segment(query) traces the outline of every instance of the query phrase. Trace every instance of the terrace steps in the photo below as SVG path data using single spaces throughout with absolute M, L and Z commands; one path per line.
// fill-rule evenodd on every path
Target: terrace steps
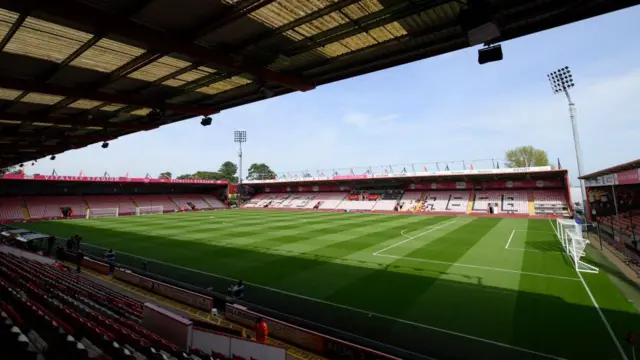
M 473 210 L 475 201 L 475 192 L 473 191 L 472 190 L 469 194 L 469 198 L 466 214 L 471 214 Z
M 23 216 L 24 219 L 27 220 L 31 219 L 31 217 L 27 206 L 26 201 L 22 196 L 21 198 L 22 202 L 21 202 L 20 206 Z
M 529 191 L 527 192 L 528 200 L 528 211 L 530 216 L 533 216 L 537 213 L 535 212 L 534 199 L 533 192 Z

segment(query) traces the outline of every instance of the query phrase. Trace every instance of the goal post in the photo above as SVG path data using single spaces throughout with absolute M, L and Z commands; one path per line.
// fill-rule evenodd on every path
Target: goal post
M 163 206 L 148 206 L 144 207 L 137 207 L 136 210 L 136 215 L 138 216 L 145 215 L 158 214 L 162 214 L 163 212 Z
M 119 208 L 89 208 L 86 212 L 86 219 L 90 219 L 108 217 L 118 217 L 119 215 Z
M 580 259 L 586 254 L 586 246 L 590 242 L 582 237 L 582 225 L 573 220 L 567 219 L 556 219 L 556 235 L 561 242 L 564 249 L 571 259 L 576 270 L 581 272 L 598 273 L 598 268 L 584 262 Z

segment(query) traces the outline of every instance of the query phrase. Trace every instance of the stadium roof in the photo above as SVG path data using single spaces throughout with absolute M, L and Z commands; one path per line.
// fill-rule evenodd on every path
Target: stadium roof
M 599 176 L 613 174 L 629 170 L 634 170 L 640 168 L 640 159 L 625 163 L 611 167 L 591 173 L 580 177 L 580 179 L 590 179 L 595 178 Z
M 214 114 L 222 110 L 295 91 L 307 91 L 323 84 L 465 48 L 469 43 L 459 24 L 458 16 L 469 0 L 111 0 L 0 0 L 0 167 L 4 167 L 178 121 L 200 115 Z M 635 5 L 637 0 L 602 1 L 590 0 L 487 0 L 490 11 L 502 34 L 496 41 L 503 41 Z

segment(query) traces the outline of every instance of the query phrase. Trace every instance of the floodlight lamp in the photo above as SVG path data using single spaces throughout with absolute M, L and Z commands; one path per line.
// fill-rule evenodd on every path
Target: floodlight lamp
M 109 147 L 109 143 L 105 141 L 101 146 L 104 150 L 105 149 Z
M 235 131 L 234 132 L 234 142 L 239 143 L 244 143 L 247 141 L 246 136 L 246 131 L 244 130 L 237 130 Z
M 53 154 L 50 158 L 50 160 L 55 160 L 56 158 L 55 154 L 54 156 Z
M 568 66 L 564 67 L 556 70 L 548 74 L 548 78 L 552 87 L 553 94 L 556 94 L 567 91 L 575 86 L 571 72 Z

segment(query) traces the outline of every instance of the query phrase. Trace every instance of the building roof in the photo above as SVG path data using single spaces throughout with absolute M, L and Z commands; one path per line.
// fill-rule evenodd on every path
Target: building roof
M 629 170 L 640 169 L 640 159 L 638 159 L 611 167 L 601 170 L 585 175 L 579 178 L 587 180 L 591 179 L 599 177 L 597 176 L 608 175 L 613 174 Z
M 369 184 L 388 185 L 414 183 L 457 181 L 483 181 L 504 180 L 508 181 L 523 180 L 534 180 L 565 179 L 569 171 L 562 169 L 553 170 L 542 168 L 496 169 L 446 171 L 409 173 L 387 174 L 355 174 L 351 176 L 343 175 L 324 177 L 314 177 L 291 179 L 254 180 L 243 182 L 243 185 L 254 187 L 267 187 L 296 185 L 333 184 L 339 185 L 356 184 Z
M 309 91 L 320 85 L 461 49 L 469 46 L 466 35 L 461 29 L 458 16 L 469 0 L 132 0 L 0 0 L 0 168 L 77 148 L 201 115 L 210 115 L 229 108 L 296 91 Z M 501 32 L 497 41 L 503 41 L 635 5 L 638 0 L 600 1 L 570 0 L 485 0 Z

